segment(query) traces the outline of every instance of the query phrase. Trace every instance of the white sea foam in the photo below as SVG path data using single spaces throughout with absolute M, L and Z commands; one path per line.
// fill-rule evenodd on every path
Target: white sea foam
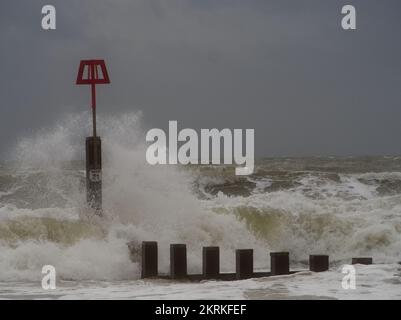
M 356 290 L 346 290 L 342 288 L 341 283 L 344 276 L 341 266 L 327 272 L 317 273 L 306 271 L 291 275 L 228 282 L 220 281 L 205 281 L 201 283 L 177 283 L 161 280 L 137 281 L 100 281 L 96 282 L 90 281 L 59 281 L 55 291 L 46 291 L 41 289 L 39 282 L 21 283 L 9 282 L 0 288 L 0 298 L 7 299 L 33 298 L 40 299 L 172 299 L 267 299 L 356 299 L 361 300 L 366 299 L 401 299 L 401 292 L 399 288 L 401 281 L 400 266 L 395 264 L 383 265 L 370 266 L 356 265 Z
M 401 260 L 401 195 L 397 190 L 401 174 L 393 171 L 360 173 L 344 172 L 332 173 L 308 171 L 250 176 L 244 180 L 236 180 L 222 168 L 209 167 L 206 175 L 202 169 L 191 170 L 170 166 L 151 166 L 146 163 L 144 139 L 140 115 L 130 114 L 117 117 L 102 116 L 98 126 L 103 144 L 104 219 L 96 219 L 83 210 L 85 203 L 84 173 L 81 167 L 64 167 L 71 160 L 82 158 L 84 136 L 89 131 L 89 113 L 70 117 L 53 128 L 43 130 L 35 136 L 22 140 L 13 152 L 15 163 L 9 173 L 2 166 L 0 200 L 0 279 L 3 287 L 17 286 L 9 295 L 22 295 L 24 290 L 39 298 L 44 293 L 35 287 L 40 279 L 42 266 L 49 263 L 56 267 L 58 278 L 65 286 L 55 293 L 63 298 L 85 297 L 92 298 L 108 297 L 121 298 L 188 298 L 188 289 L 194 298 L 279 298 L 309 296 L 339 298 L 355 297 L 360 294 L 364 297 L 378 297 L 381 289 L 394 298 L 399 297 L 392 288 L 398 278 L 394 276 L 395 262 Z M 295 276 L 243 281 L 234 283 L 168 284 L 162 281 L 144 282 L 136 280 L 139 276 L 138 255 L 131 261 L 126 243 L 132 241 L 139 245 L 143 240 L 159 241 L 160 271 L 167 272 L 169 268 L 169 243 L 186 243 L 188 247 L 188 264 L 190 272 L 201 272 L 201 246 L 216 245 L 221 247 L 222 271 L 234 271 L 234 249 L 255 248 L 255 268 L 265 269 L 269 268 L 268 251 L 289 250 L 294 268 L 303 267 L 310 253 L 327 253 L 334 264 L 346 263 L 354 256 L 373 256 L 375 261 L 388 264 L 361 268 L 362 279 L 373 281 L 371 289 L 346 293 L 339 289 L 338 270 L 320 274 L 300 274 Z M 208 194 L 210 185 L 217 191 Z M 136 286 L 134 295 L 131 285 Z

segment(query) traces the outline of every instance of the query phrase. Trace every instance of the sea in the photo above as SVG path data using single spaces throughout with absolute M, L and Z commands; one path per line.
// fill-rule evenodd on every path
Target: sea
M 235 176 L 235 167 L 226 165 L 154 166 L 147 164 L 145 157 L 146 148 L 142 116 L 137 113 L 102 117 L 98 125 L 102 141 L 103 163 L 103 216 L 99 217 L 86 207 L 84 148 L 85 137 L 90 131 L 89 113 L 69 116 L 53 125 L 18 140 L 0 164 L 0 299 L 384 299 L 401 299 L 401 156 L 343 157 L 270 157 L 256 159 L 254 174 L 247 176 Z M 202 272 L 202 246 L 220 246 L 221 272 L 235 272 L 235 249 L 254 249 L 254 271 L 270 271 L 269 252 L 288 251 L 290 256 L 290 268 L 298 272 L 288 275 L 233 281 L 208 281 L 194 282 L 157 279 L 145 280 L 140 278 L 141 267 L 140 248 L 142 241 L 157 241 L 159 248 L 159 273 L 169 273 L 169 246 L 173 243 L 185 243 L 187 247 L 188 273 Z M 374 265 L 355 265 L 355 288 L 344 287 L 344 266 L 350 265 L 352 257 L 373 257 Z M 327 254 L 330 258 L 330 271 L 319 273 L 308 271 L 309 254 Z M 44 265 L 54 266 L 56 273 L 56 288 L 48 291 L 42 287 Z M 129 251 L 127 243 L 133 244 L 134 250 Z

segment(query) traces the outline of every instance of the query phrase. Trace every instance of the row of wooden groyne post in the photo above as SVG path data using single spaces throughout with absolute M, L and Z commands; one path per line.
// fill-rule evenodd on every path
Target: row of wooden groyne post
M 289 252 L 270 252 L 271 266 L 271 272 L 254 272 L 253 261 L 253 249 L 239 249 L 235 251 L 235 273 L 220 273 L 220 248 L 215 246 L 202 248 L 202 274 L 188 274 L 187 269 L 187 249 L 185 244 L 170 244 L 170 271 L 169 275 L 161 275 L 158 271 L 158 243 L 154 241 L 143 241 L 141 249 L 141 279 L 152 278 L 189 280 L 198 281 L 206 279 L 223 280 L 229 281 L 271 276 L 292 274 L 299 271 L 290 271 Z M 315 272 L 323 272 L 329 269 L 329 255 L 309 255 L 309 270 Z M 372 258 L 362 257 L 364 258 L 352 258 L 352 264 L 373 264 Z

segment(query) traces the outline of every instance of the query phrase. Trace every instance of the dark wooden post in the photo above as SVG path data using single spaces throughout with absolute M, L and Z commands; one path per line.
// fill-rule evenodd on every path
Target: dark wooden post
M 87 197 L 87 202 L 91 208 L 100 211 L 102 207 L 102 178 L 101 171 L 102 167 L 101 148 L 101 141 L 100 137 L 86 137 L 86 175 Z
M 252 278 L 253 274 L 253 249 L 238 249 L 240 250 L 236 250 L 236 277 L 238 280 Z
M 355 257 L 357 258 L 352 258 L 352 264 L 360 264 L 369 265 L 373 264 L 373 258 L 371 257 Z
M 320 272 L 327 271 L 329 268 L 329 256 L 327 255 L 310 255 L 309 257 L 309 261 L 310 271 L 316 272 Z
M 142 260 L 142 264 L 141 277 L 144 278 L 157 277 L 158 275 L 158 247 L 157 242 L 153 241 L 143 241 L 142 244 L 142 254 L 141 252 Z
M 287 252 L 272 252 L 271 254 L 270 252 L 271 262 L 271 275 L 282 275 L 289 274 L 289 253 Z
M 219 247 L 203 247 L 202 253 L 203 261 L 203 275 L 205 278 L 212 279 L 217 279 L 219 275 L 220 271 L 220 256 Z
M 187 277 L 187 256 L 186 245 L 184 244 L 171 244 L 170 247 L 170 274 L 172 279 L 181 279 Z

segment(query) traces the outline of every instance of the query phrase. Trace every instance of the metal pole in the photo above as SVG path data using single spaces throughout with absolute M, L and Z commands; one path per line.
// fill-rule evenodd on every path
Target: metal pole
M 96 93 L 95 84 L 93 84 L 91 85 L 92 89 L 92 106 L 93 124 L 93 137 L 96 137 Z
M 97 141 L 96 122 L 96 93 L 95 84 L 93 84 L 91 85 L 92 101 L 92 107 L 93 127 L 93 141 L 94 145 L 93 149 L 94 155 L 93 154 L 94 164 L 97 169 L 97 162 L 98 164 L 97 157 Z

